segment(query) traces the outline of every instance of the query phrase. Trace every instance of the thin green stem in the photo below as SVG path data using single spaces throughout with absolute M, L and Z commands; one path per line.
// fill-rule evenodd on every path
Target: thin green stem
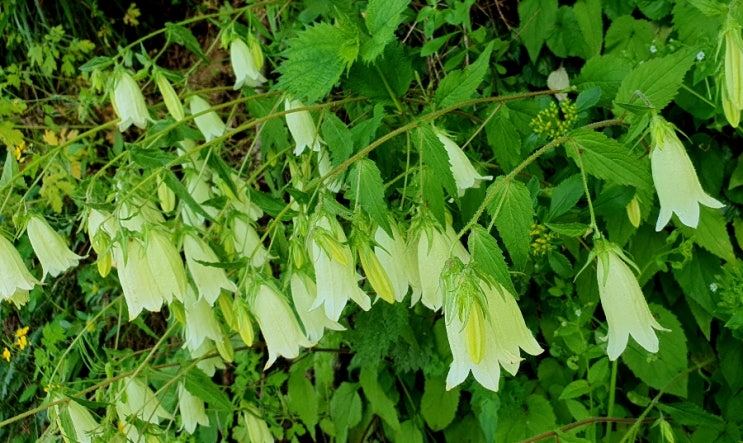
M 609 392 L 609 397 L 607 409 L 607 417 L 611 418 L 613 416 L 616 397 L 616 387 L 618 367 L 618 360 L 612 361 Z M 608 420 L 607 424 L 605 440 L 608 443 L 610 443 L 611 439 L 612 429 L 612 422 Z

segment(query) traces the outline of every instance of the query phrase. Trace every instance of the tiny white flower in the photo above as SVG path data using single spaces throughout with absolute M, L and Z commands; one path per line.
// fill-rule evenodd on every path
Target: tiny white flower
M 715 292 L 718 290 L 718 285 L 715 283 L 711 283 L 709 286 L 710 291 L 714 293 Z
M 293 302 L 296 310 L 304 327 L 307 339 L 312 343 L 316 343 L 323 337 L 325 328 L 336 331 L 346 330 L 342 325 L 327 316 L 324 309 L 310 309 L 317 296 L 317 287 L 310 277 L 300 271 L 292 272 L 291 281 L 291 293 Z
M 121 119 L 118 125 L 119 132 L 123 132 L 133 124 L 141 129 L 145 128 L 150 118 L 145 100 L 139 87 L 136 82 L 127 71 L 121 71 L 118 76 L 114 84 L 113 98 L 112 102 L 114 109 Z
M 41 283 L 31 275 L 24 263 L 22 258 L 11 242 L 6 239 L 3 235 L 0 235 L 0 274 L 3 276 L 0 279 L 0 299 L 12 301 L 17 305 L 24 304 L 28 299 L 28 291 L 32 290 L 34 286 Z
M 250 40 L 250 47 L 241 39 L 234 39 L 230 45 L 231 61 L 236 80 L 233 90 L 238 90 L 244 86 L 253 87 L 259 86 L 267 80 L 260 72 L 263 64 L 263 55 L 258 42 L 253 39 Z
M 658 53 L 657 52 L 658 50 L 656 46 L 655 45 L 651 45 L 649 48 L 649 52 L 652 54 Z
M 367 310 L 371 309 L 371 302 L 368 295 L 359 287 L 353 255 L 347 243 L 347 239 L 343 230 L 335 218 L 322 214 L 314 224 L 315 228 L 308 239 L 308 254 L 314 266 L 317 286 L 317 298 L 310 309 L 314 309 L 323 306 L 327 317 L 334 321 L 338 321 L 342 311 L 349 299 L 354 300 L 362 309 Z
M 222 289 L 233 293 L 237 291 L 237 287 L 234 282 L 228 279 L 224 269 L 214 266 L 210 266 L 203 263 L 210 263 L 219 264 L 219 259 L 211 248 L 202 240 L 192 235 L 185 235 L 184 240 L 183 247 L 189 272 L 198 290 L 199 296 L 204 298 L 209 305 L 213 305 L 220 294 Z
M 450 161 L 452 171 L 460 197 L 465 194 L 466 189 L 479 187 L 480 182 L 484 180 L 492 180 L 493 176 L 484 176 L 479 174 L 475 169 L 463 150 L 450 138 L 442 131 L 434 127 L 434 132 L 439 140 L 444 146 Z
M 653 329 L 667 331 L 655 319 L 650 311 L 637 279 L 628 265 L 625 256 L 618 247 L 604 240 L 598 240 L 595 246 L 598 258 L 597 267 L 597 277 L 601 302 L 608 325 L 608 345 L 607 352 L 611 361 L 616 360 L 625 349 L 630 335 L 644 348 L 648 351 L 654 353 L 658 351 L 659 345 L 658 339 Z
M 693 228 L 697 227 L 699 220 L 699 204 L 712 208 L 722 208 L 723 204 L 705 193 L 698 180 L 695 169 L 675 131 L 672 125 L 656 114 L 652 120 L 650 128 L 653 146 L 650 156 L 652 175 L 660 203 L 660 212 L 656 225 L 656 231 L 663 229 L 671 219 L 674 212 L 683 224 Z
M 463 382 L 471 371 L 476 380 L 484 387 L 493 391 L 498 391 L 501 366 L 508 372 L 515 376 L 522 359 L 520 355 L 520 348 L 532 355 L 538 355 L 543 351 L 526 325 L 517 303 L 512 295 L 501 284 L 496 282 L 492 285 L 485 281 L 479 281 L 479 287 L 483 294 L 485 306 L 481 307 L 477 302 L 472 302 L 467 313 L 460 315 L 457 304 L 448 304 L 445 313 L 447 335 L 453 357 L 446 381 L 446 389 L 449 390 Z
M 276 360 L 279 355 L 291 359 L 298 357 L 301 347 L 310 347 L 314 344 L 308 340 L 302 331 L 290 306 L 283 296 L 271 284 L 263 283 L 259 286 L 256 294 L 251 300 L 251 307 L 267 345 L 269 356 L 264 369 L 268 369 Z
M 210 142 L 212 140 L 225 134 L 226 130 L 226 126 L 216 112 L 211 109 L 211 105 L 205 100 L 198 96 L 192 96 L 190 102 L 190 108 L 191 114 L 195 116 L 194 119 L 197 127 L 205 138 L 206 142 Z
M 296 146 L 294 150 L 294 155 L 300 155 L 308 148 L 313 151 L 320 151 L 321 143 L 324 143 L 317 133 L 317 129 L 308 110 L 301 110 L 303 111 L 288 112 L 285 116 L 289 131 L 295 142 Z M 304 104 L 298 100 L 290 100 L 287 98 L 284 103 L 286 111 L 290 111 L 304 107 Z
M 178 404 L 184 429 L 190 434 L 193 434 L 197 425 L 205 426 L 209 426 L 209 419 L 205 412 L 204 401 L 190 393 L 185 386 L 185 383 L 178 383 Z
M 699 51 L 696 55 L 696 60 L 698 61 L 702 61 L 705 59 L 706 55 L 704 51 Z
M 78 262 L 82 257 L 72 252 L 67 246 L 63 238 L 55 231 L 51 227 L 43 218 L 35 215 L 30 217 L 27 226 L 27 232 L 34 251 L 42 266 L 43 274 L 42 281 L 49 275 L 56 277 L 71 267 L 77 266 Z

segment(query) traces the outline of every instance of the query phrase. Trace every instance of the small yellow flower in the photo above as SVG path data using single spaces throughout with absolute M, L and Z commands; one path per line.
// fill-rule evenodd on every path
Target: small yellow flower
M 16 341 L 14 344 L 18 347 L 20 351 L 24 350 L 28 343 L 27 337 L 25 336 L 20 336 Z
M 25 141 L 21 141 L 18 145 L 14 147 L 13 152 L 13 154 L 16 159 L 16 160 L 20 162 L 22 157 L 23 152 L 27 149 Z
M 3 350 L 1 358 L 4 359 L 8 362 L 10 361 L 11 355 L 11 354 L 8 348 L 6 346 Z
M 15 335 L 16 338 L 23 337 L 27 335 L 29 328 L 29 326 L 27 326 L 16 330 Z

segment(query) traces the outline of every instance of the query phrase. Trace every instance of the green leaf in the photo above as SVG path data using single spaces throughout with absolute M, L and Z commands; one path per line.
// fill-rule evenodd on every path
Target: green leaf
M 362 63 L 357 63 L 352 66 L 344 81 L 344 85 L 361 96 L 380 101 L 393 102 L 392 98 L 401 97 L 407 92 L 415 75 L 410 57 L 406 53 L 405 47 L 401 44 L 394 42 L 386 47 L 383 56 L 370 65 Z
M 364 43 L 361 48 L 361 55 L 364 62 L 372 62 L 382 53 L 386 45 L 395 39 L 395 31 L 402 22 L 404 18 L 403 13 L 411 0 L 370 0 L 368 4 L 364 19 L 366 24 L 367 29 L 372 36 L 372 38 Z
M 495 158 L 502 170 L 507 171 L 511 170 L 517 166 L 521 160 L 521 139 L 517 130 L 510 117 L 511 112 L 508 107 L 502 106 L 500 110 L 494 115 L 486 125 L 485 129 L 488 142 Z
M 558 4 L 557 0 L 524 0 L 518 4 L 518 11 L 520 24 L 519 35 L 527 49 L 531 61 L 535 63 L 539 54 L 540 49 L 552 32 L 558 11 Z
M 423 436 L 419 428 L 413 420 L 408 420 L 401 423 L 399 429 L 394 432 L 394 438 L 392 441 L 396 442 L 415 443 L 423 443 Z
M 582 68 L 580 73 L 573 83 L 581 92 L 594 87 L 601 87 L 601 97 L 597 104 L 599 106 L 606 106 L 610 104 L 612 100 L 616 95 L 622 81 L 631 70 L 631 66 L 626 59 L 618 56 L 607 55 L 590 58 Z
M 201 371 L 192 371 L 187 372 L 185 380 L 185 387 L 191 394 L 203 400 L 209 404 L 210 409 L 214 409 L 222 411 L 229 411 L 233 410 L 233 406 L 226 393 L 219 389 L 215 383 Z
M 570 383 L 565 387 L 559 397 L 560 400 L 573 399 L 588 394 L 591 390 L 590 386 L 587 380 L 580 379 L 582 380 L 577 380 Z
M 425 379 L 424 391 L 421 400 L 421 414 L 430 428 L 435 431 L 439 431 L 445 428 L 454 420 L 459 401 L 459 389 L 453 389 L 448 392 L 445 388 L 445 381 L 443 377 L 433 377 Z
M 495 220 L 495 225 L 516 268 L 521 269 L 525 267 L 529 255 L 530 241 L 530 230 L 533 223 L 533 212 L 531 196 L 528 190 L 524 184 L 514 180 L 506 181 L 503 176 L 499 176 L 489 188 L 488 193 L 495 192 L 487 208 L 488 212 Z
M 561 6 L 558 10 L 554 24 L 553 31 L 546 41 L 548 48 L 557 56 L 563 58 L 570 56 L 580 56 L 583 58 L 588 58 L 585 54 L 585 49 L 584 39 L 575 16 L 572 8 L 567 6 Z
M 476 411 L 478 410 L 477 415 L 478 420 L 486 441 L 490 442 L 494 441 L 495 434 L 498 426 L 498 413 L 500 409 L 501 403 L 499 399 L 496 395 L 490 395 L 487 397 L 482 399 L 473 405 Z
M 299 33 L 297 37 L 289 41 L 289 47 L 284 53 L 286 60 L 279 64 L 277 71 L 281 73 L 276 87 L 284 90 L 294 97 L 307 103 L 313 103 L 328 94 L 333 86 L 338 82 L 344 70 L 348 69 L 356 58 L 359 49 L 358 36 L 345 29 L 325 23 L 318 23 Z
M 455 197 L 458 195 L 457 189 L 448 155 L 443 145 L 429 126 L 417 127 L 413 132 L 413 141 L 420 153 L 423 163 L 431 169 L 435 175 L 437 183 L 445 189 L 450 196 Z
M 634 61 L 648 59 L 650 42 L 653 40 L 653 25 L 648 21 L 635 19 L 628 15 L 617 18 L 612 22 L 605 35 L 604 54 L 615 54 L 629 59 Z
M 510 275 L 509 270 L 497 241 L 485 228 L 478 224 L 471 229 L 468 239 L 468 248 L 472 257 L 471 263 L 476 263 L 478 267 L 487 274 L 491 276 L 500 283 L 512 294 L 517 294 L 512 282 Z
M 361 386 L 373 412 L 380 417 L 394 430 L 398 430 L 400 426 L 395 405 L 386 395 L 377 379 L 378 375 L 375 369 L 368 366 L 362 367 L 359 379 Z
M 113 60 L 111 57 L 103 56 L 98 56 L 93 58 L 78 68 L 82 72 L 90 72 L 97 69 L 102 70 L 113 64 Z
M 0 177 L 0 188 L 5 187 L 19 172 L 18 164 L 11 150 L 9 148 L 6 152 L 6 159 L 4 163 L 3 162 L 2 174 Z
M 659 350 L 657 354 L 650 353 L 636 343 L 632 338 L 629 342 L 627 348 L 622 355 L 622 360 L 640 380 L 653 388 L 682 397 L 686 397 L 688 377 L 686 371 L 688 363 L 686 338 L 681 324 L 675 316 L 664 307 L 656 304 L 650 304 L 650 309 L 656 317 L 660 325 L 670 330 L 670 332 L 656 331 L 659 339 Z
M 721 211 L 700 205 L 700 217 L 699 224 L 696 229 L 682 226 L 681 229 L 685 236 L 692 238 L 696 244 L 726 261 L 730 262 L 734 262 L 736 258 L 731 241 L 730 236 L 728 235 L 726 223 Z
M 720 426 L 724 425 L 723 419 L 716 415 L 711 414 L 694 403 L 686 402 L 680 402 L 668 404 L 661 402 L 656 404 L 660 410 L 671 417 L 676 423 L 686 426 Z
M 19 145 L 23 140 L 23 134 L 19 130 L 15 129 L 13 122 L 6 120 L 4 121 L 0 121 L 0 140 L 9 148 L 8 151 L 12 151 L 12 148 Z
M 353 166 L 349 174 L 350 186 L 349 190 L 346 194 L 346 197 L 357 202 L 362 209 L 367 212 L 370 217 L 387 231 L 389 231 L 386 202 L 384 196 L 384 186 L 379 169 L 373 161 L 368 159 L 360 159 Z
M 577 203 L 584 194 L 583 183 L 581 175 L 577 174 L 564 180 L 553 189 L 547 221 L 554 219 L 574 208 Z
M 333 167 L 337 167 L 350 157 L 353 152 L 353 142 L 351 132 L 346 125 L 334 113 L 326 113 L 323 118 L 321 129 L 322 135 L 330 151 L 331 163 Z
M 461 70 L 450 71 L 439 84 L 434 97 L 434 102 L 440 108 L 445 108 L 465 101 L 472 98 L 487 72 L 490 65 L 490 57 L 494 43 L 490 42 L 474 63 Z
M 600 0 L 578 0 L 573 6 L 574 15 L 583 36 L 583 40 L 585 48 L 584 55 L 586 59 L 599 55 L 603 41 L 603 25 Z
M 581 164 L 589 174 L 605 180 L 610 180 L 618 184 L 626 184 L 646 189 L 651 188 L 652 184 L 647 161 L 640 158 L 621 143 L 608 137 L 602 133 L 583 129 L 579 129 L 570 134 L 570 140 L 565 143 L 567 153 L 576 163 L 580 168 Z
M 195 54 L 205 62 L 209 62 L 201 47 L 197 39 L 190 30 L 181 25 L 167 21 L 165 24 L 166 31 L 165 32 L 167 40 L 182 45 Z
M 502 405 L 501 412 L 499 419 L 499 426 L 496 432 L 495 442 L 515 442 L 548 431 L 554 427 L 556 420 L 554 411 L 549 401 L 543 395 L 532 394 L 527 397 L 523 404 L 515 405 L 508 407 Z
M 360 397 L 357 391 L 358 387 L 355 383 L 343 382 L 335 391 L 330 401 L 330 415 L 335 426 L 336 436 L 337 440 L 341 443 L 346 443 L 349 429 L 355 426 L 361 421 L 362 413 L 362 406 Z
M 673 269 L 673 274 L 676 281 L 682 289 L 685 296 L 693 300 L 707 312 L 712 315 L 716 309 L 716 302 L 713 298 L 713 294 L 709 289 L 711 284 L 717 281 L 715 276 L 720 273 L 721 264 L 718 258 L 705 251 L 695 251 L 692 257 L 684 267 L 680 269 Z
M 315 428 L 319 421 L 318 410 L 317 393 L 309 380 L 303 371 L 296 370 L 290 372 L 287 389 L 288 389 L 287 401 L 289 409 L 297 414 L 311 434 L 314 439 Z
M 689 50 L 681 50 L 676 53 L 668 56 L 651 60 L 640 65 L 624 78 L 614 101 L 618 103 L 648 104 L 658 111 L 666 107 L 671 101 L 681 86 L 686 73 L 692 65 L 694 57 Z M 645 103 L 644 99 L 635 95 L 638 91 L 650 103 Z

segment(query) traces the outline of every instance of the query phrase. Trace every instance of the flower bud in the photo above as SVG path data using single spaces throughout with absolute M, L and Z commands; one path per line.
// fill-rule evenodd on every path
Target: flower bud
M 43 274 L 42 281 L 48 275 L 55 277 L 70 268 L 76 266 L 82 257 L 74 253 L 68 248 L 63 239 L 57 232 L 53 230 L 45 220 L 39 216 L 33 215 L 29 220 L 27 226 L 27 232 L 32 246 L 43 268 Z
M 119 131 L 123 132 L 133 124 L 141 129 L 145 128 L 150 118 L 144 97 L 136 82 L 128 72 L 122 70 L 119 74 L 114 84 L 113 98 L 112 102 L 115 112 L 119 115 L 120 119 L 118 126 Z
M 156 179 L 157 183 L 157 194 L 159 203 L 161 208 L 163 212 L 167 213 L 171 212 L 175 208 L 176 198 L 174 193 L 161 177 L 159 174 Z
M 358 252 L 361 264 L 365 274 L 370 284 L 379 297 L 392 305 L 395 301 L 395 294 L 390 279 L 376 255 L 372 252 L 371 247 L 367 244 L 363 244 L 359 246 Z
M 627 204 L 626 209 L 627 215 L 631 223 L 635 228 L 639 227 L 641 220 L 641 210 L 639 204 L 638 196 L 634 196 L 632 200 Z
M 725 78 L 725 87 L 727 91 L 727 96 L 731 101 L 735 108 L 739 110 L 743 109 L 743 40 L 740 27 L 737 21 L 732 15 L 728 15 L 723 33 L 725 42 L 724 74 Z
M 180 98 L 175 91 L 172 85 L 161 71 L 157 70 L 154 75 L 155 82 L 162 96 L 167 109 L 170 114 L 176 121 L 180 121 L 184 119 L 185 115 L 184 109 Z
M 316 343 L 323 337 L 325 328 L 336 331 L 345 330 L 345 328 L 337 322 L 332 320 L 328 317 L 323 309 L 311 309 L 313 303 L 317 296 L 317 287 L 310 277 L 305 274 L 301 271 L 297 270 L 291 274 L 291 293 L 295 308 L 304 327 L 306 336 L 309 341 Z

